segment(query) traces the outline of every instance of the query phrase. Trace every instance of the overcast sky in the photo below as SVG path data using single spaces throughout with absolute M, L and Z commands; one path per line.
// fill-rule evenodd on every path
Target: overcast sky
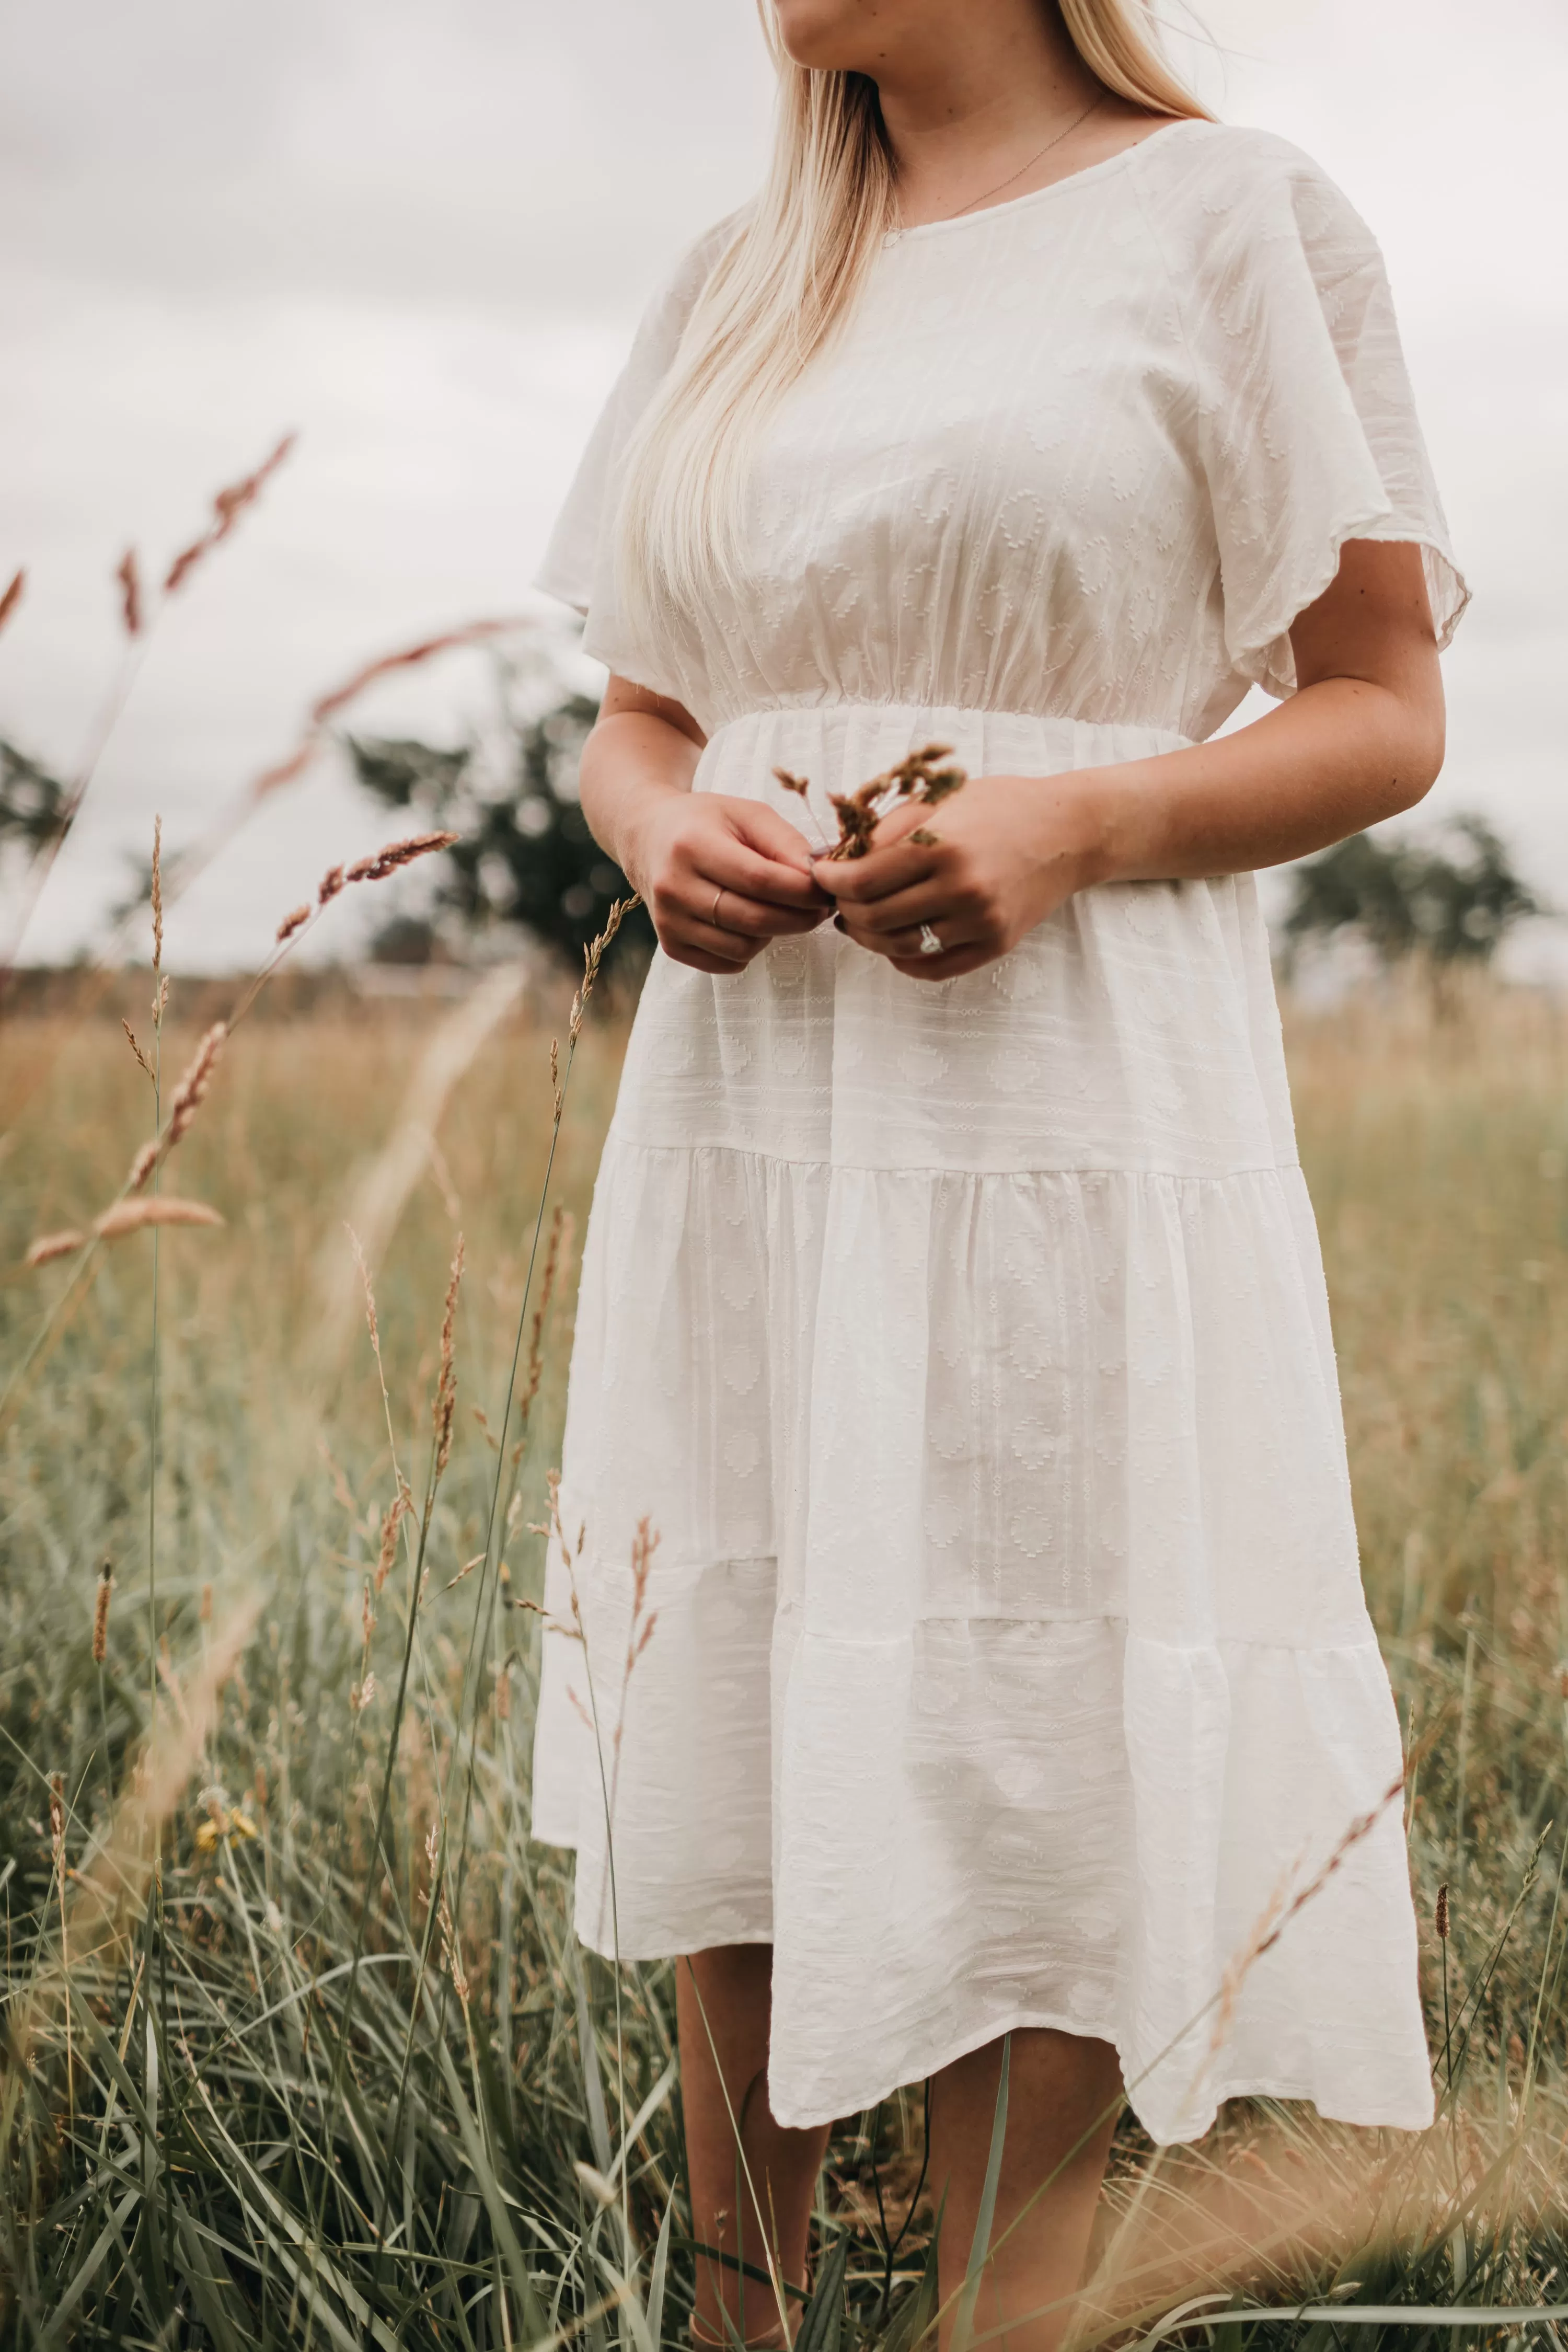
M 55 0 L 0 16 L 0 276 L 8 352 L 0 377 L 0 570 L 29 566 L 27 599 L 0 644 L 0 732 L 64 770 L 75 762 L 119 654 L 111 573 L 128 541 L 155 567 L 200 524 L 211 492 L 297 425 L 299 451 L 247 523 L 160 626 L 77 831 L 27 939 L 28 955 L 56 955 L 93 938 L 161 809 L 172 841 L 195 838 L 248 775 L 290 747 L 305 704 L 370 655 L 479 614 L 529 610 L 528 583 L 555 504 L 648 289 L 686 240 L 747 194 L 762 169 L 771 91 L 751 0 Z M 1205 0 L 1208 48 L 1178 37 L 1179 55 L 1227 118 L 1275 127 L 1315 152 L 1372 222 L 1387 254 L 1423 415 L 1475 605 L 1449 662 L 1450 760 L 1433 806 L 1480 806 L 1506 830 L 1533 879 L 1568 906 L 1568 799 L 1559 698 L 1568 670 L 1568 307 L 1562 124 L 1568 112 L 1568 10 L 1543 0 Z M 385 821 L 327 765 L 277 800 L 175 910 L 170 948 L 189 967 L 247 962 L 323 866 L 384 835 Z M 458 731 L 489 694 L 484 665 L 465 656 L 367 708 L 367 724 Z

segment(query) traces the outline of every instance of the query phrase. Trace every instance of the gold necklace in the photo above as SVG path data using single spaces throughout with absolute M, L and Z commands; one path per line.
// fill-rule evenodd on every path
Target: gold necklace
M 1078 117 L 1064 127 L 1012 174 L 983 192 L 950 218 L 958 218 L 974 209 L 1026 173 L 1054 148 L 1079 128 L 1100 106 L 1103 98 L 1103 92 L 1095 97 Z

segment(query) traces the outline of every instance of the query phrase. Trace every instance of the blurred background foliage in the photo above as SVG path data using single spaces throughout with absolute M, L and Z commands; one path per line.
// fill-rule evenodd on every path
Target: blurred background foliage
M 576 967 L 616 898 L 630 894 L 626 877 L 594 839 L 578 798 L 579 759 L 600 708 L 595 695 L 551 672 L 517 673 L 498 663 L 496 713 L 466 740 L 447 747 L 407 736 L 345 735 L 341 743 L 360 787 L 383 805 L 462 837 L 405 887 L 369 942 L 373 961 L 406 965 L 468 961 L 534 940 Z M 1464 812 L 1436 824 L 1396 824 L 1357 834 L 1288 868 L 1286 906 L 1273 924 L 1278 956 L 1289 978 L 1307 958 L 1355 946 L 1385 972 L 1410 962 L 1426 968 L 1442 1010 L 1447 974 L 1490 962 L 1522 925 L 1556 915 L 1519 873 L 1510 850 L 1488 818 Z M 14 743 L 0 738 L 0 855 L 37 856 L 61 829 L 68 787 Z M 605 964 L 636 971 L 652 952 L 655 933 L 640 907 L 612 940 Z M 145 902 L 148 873 L 140 867 L 135 896 Z
M 594 840 L 578 798 L 578 768 L 584 743 L 598 715 L 598 702 L 582 690 L 567 690 L 534 714 L 504 702 L 499 729 L 490 737 L 446 750 L 414 740 L 349 736 L 345 747 L 361 786 L 389 807 L 416 813 L 428 825 L 459 832 L 462 839 L 438 861 L 439 871 L 423 908 L 401 908 L 374 934 L 373 955 L 384 961 L 422 963 L 465 952 L 475 945 L 520 930 L 575 962 L 603 928 L 612 901 L 630 893 L 626 877 Z M 639 908 L 609 944 L 607 962 L 646 960 L 653 945 L 652 923 Z

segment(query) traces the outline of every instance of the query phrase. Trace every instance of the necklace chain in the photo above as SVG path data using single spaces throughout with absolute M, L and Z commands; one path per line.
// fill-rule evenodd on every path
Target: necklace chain
M 972 211 L 1024 175 L 1085 121 L 1101 104 L 1101 94 L 1096 96 L 1083 110 L 1050 139 L 1011 174 L 985 190 L 949 217 L 957 218 Z

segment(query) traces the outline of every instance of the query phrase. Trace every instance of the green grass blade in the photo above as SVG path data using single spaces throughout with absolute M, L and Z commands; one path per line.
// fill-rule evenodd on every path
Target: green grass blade
M 992 2137 L 974 2232 L 963 2284 L 955 2311 L 951 2352 L 968 2352 L 981 2282 L 991 2242 L 1005 2136 L 1010 2066 L 1011 2035 L 1004 2037 Z

